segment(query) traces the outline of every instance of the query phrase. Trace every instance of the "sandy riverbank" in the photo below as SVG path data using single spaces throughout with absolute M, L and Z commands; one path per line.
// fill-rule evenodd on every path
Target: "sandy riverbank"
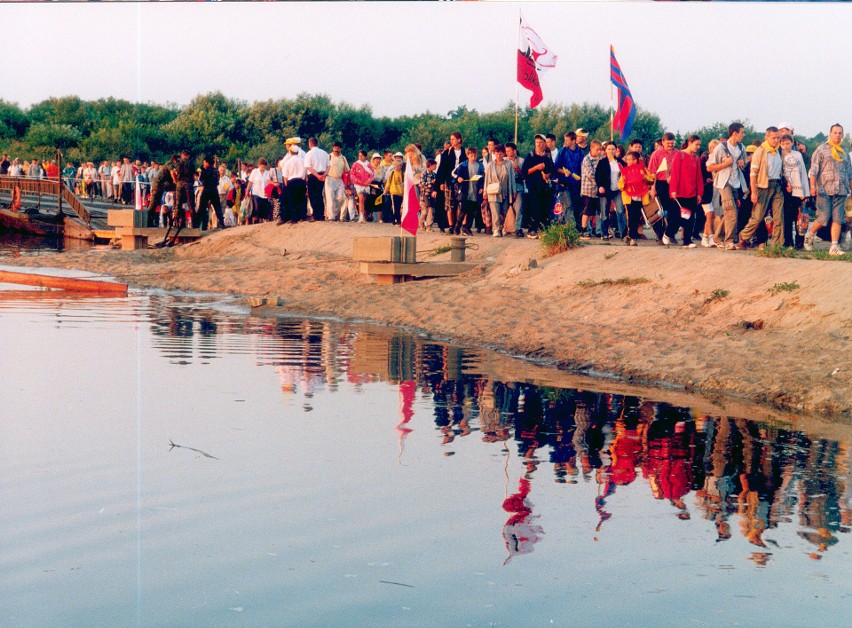
M 592 245 L 546 259 L 537 240 L 475 236 L 467 259 L 483 264 L 462 276 L 379 286 L 350 259 L 353 237 L 363 235 L 398 235 L 398 229 L 387 225 L 305 224 L 292 226 L 258 225 L 214 233 L 193 244 L 162 250 L 95 250 L 19 259 L 19 264 L 85 269 L 117 276 L 135 286 L 280 297 L 287 311 L 352 319 L 365 319 L 413 328 L 455 340 L 547 360 L 581 372 L 603 372 L 645 383 L 666 382 L 707 393 L 725 393 L 789 410 L 819 414 L 849 422 L 852 418 L 852 267 L 849 263 L 793 259 L 765 259 L 751 253 L 669 249 L 644 241 L 642 246 Z M 448 237 L 438 233 L 417 236 L 420 253 L 448 242 Z M 635 283 L 581 286 L 577 283 L 626 278 Z M 799 287 L 789 291 L 772 291 L 774 285 L 795 283 Z M 448 260 L 447 253 L 435 257 L 419 254 L 418 259 Z M 713 290 L 728 291 L 724 298 L 712 298 Z M 746 328 L 761 320 L 762 329 Z M 538 267 L 529 268 L 528 260 L 535 259 Z M 277 308 L 263 308 L 270 315 Z

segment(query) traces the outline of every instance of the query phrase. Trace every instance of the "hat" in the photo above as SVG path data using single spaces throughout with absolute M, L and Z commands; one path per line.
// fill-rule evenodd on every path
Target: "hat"
M 534 139 L 541 139 L 544 141 L 546 141 L 546 136 L 543 134 L 536 134 L 534 137 Z
M 378 153 L 373 153 L 373 154 L 370 159 L 374 159 L 379 158 L 377 159 L 382 159 L 382 155 L 381 155 Z
M 403 153 L 399 152 L 397 152 L 392 156 L 395 158 L 400 158 L 400 159 L 404 158 L 404 157 Z
M 285 141 L 285 145 L 300 144 L 301 144 L 301 139 L 298 137 L 293 137 L 289 138 Z
M 583 128 L 579 128 L 575 130 L 575 134 L 578 136 L 586 137 L 589 133 L 584 129 Z
M 776 125 L 779 130 L 784 128 L 789 129 L 792 131 L 793 129 L 792 125 L 788 122 L 783 122 Z
M 757 149 L 757 147 L 753 145 L 748 145 L 746 148 L 746 153 L 750 154 L 755 152 Z

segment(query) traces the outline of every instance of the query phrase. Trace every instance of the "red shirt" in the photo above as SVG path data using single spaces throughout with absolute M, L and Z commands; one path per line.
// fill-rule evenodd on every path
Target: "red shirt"
M 669 175 L 670 194 L 683 198 L 696 198 L 701 196 L 703 192 L 703 180 L 700 163 L 700 156 L 696 153 L 691 154 L 679 149 L 671 159 Z

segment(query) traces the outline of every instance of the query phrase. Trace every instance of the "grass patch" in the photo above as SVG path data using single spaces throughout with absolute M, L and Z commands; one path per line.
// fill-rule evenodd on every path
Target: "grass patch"
M 791 292 L 800 288 L 799 284 L 795 281 L 791 282 L 785 282 L 777 283 L 767 290 L 772 294 L 777 294 L 781 292 Z
M 710 294 L 705 300 L 705 303 L 710 303 L 715 301 L 722 300 L 730 295 L 730 291 L 726 289 L 714 289 Z
M 599 286 L 620 285 L 625 285 L 629 286 L 642 284 L 651 282 L 649 278 L 643 277 L 638 277 L 634 278 L 628 277 L 622 277 L 614 280 L 607 278 L 598 281 L 590 280 L 586 280 L 578 282 L 577 285 L 582 288 L 591 288 Z
M 755 251 L 757 256 L 772 258 L 783 258 L 812 259 L 824 261 L 839 261 L 852 262 L 852 253 L 848 252 L 840 256 L 833 256 L 829 255 L 827 250 L 809 251 L 811 252 L 798 250 L 791 247 L 785 247 L 778 245 L 767 246 L 762 250 Z
M 774 244 L 776 245 L 768 245 L 763 249 L 756 252 L 759 256 L 771 258 L 794 258 L 799 257 L 795 248 Z
M 573 220 L 569 220 L 566 224 L 556 223 L 550 225 L 539 234 L 539 240 L 546 256 L 553 256 L 579 246 L 580 238 L 580 234 L 575 225 Z

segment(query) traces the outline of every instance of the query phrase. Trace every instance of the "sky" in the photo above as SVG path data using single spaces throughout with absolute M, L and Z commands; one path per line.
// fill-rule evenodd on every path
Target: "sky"
M 613 46 L 637 105 L 658 115 L 668 130 L 687 132 L 718 122 L 745 121 L 760 129 L 787 121 L 802 135 L 811 136 L 837 122 L 847 125 L 852 89 L 842 25 L 852 24 L 852 6 L 842 3 L 461 2 L 413 3 L 403 2 L 191 3 L 0 3 L 6 54 L 0 69 L 0 98 L 26 107 L 53 96 L 77 95 L 85 100 L 112 97 L 138 102 L 187 104 L 194 96 L 214 91 L 245 101 L 291 98 L 301 92 L 327 94 L 333 101 L 370 106 L 376 115 L 397 116 L 426 112 L 445 114 L 461 105 L 484 113 L 500 109 L 516 99 L 515 70 L 519 11 L 559 57 L 555 68 L 541 77 L 545 104 L 610 103 L 609 46 Z M 520 104 L 529 103 L 529 91 L 519 90 Z

